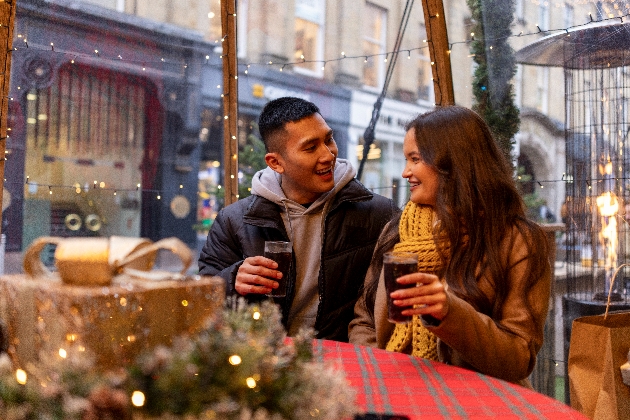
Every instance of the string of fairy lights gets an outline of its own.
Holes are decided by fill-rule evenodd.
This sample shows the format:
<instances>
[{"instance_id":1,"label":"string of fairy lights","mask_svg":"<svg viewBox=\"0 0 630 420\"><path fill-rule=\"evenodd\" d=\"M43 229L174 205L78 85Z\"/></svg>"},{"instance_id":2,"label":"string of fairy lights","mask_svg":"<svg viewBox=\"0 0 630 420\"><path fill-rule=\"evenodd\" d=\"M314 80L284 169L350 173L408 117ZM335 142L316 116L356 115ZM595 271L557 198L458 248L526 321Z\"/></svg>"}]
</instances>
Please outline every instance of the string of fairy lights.
<instances>
[{"instance_id":1,"label":"string of fairy lights","mask_svg":"<svg viewBox=\"0 0 630 420\"><path fill-rule=\"evenodd\" d=\"M173 65L186 69L191 64L187 62L166 60L163 56L155 60L135 60L124 57L120 54L112 55L103 54L101 50L95 48L89 52L70 51L62 48L56 47L53 41L47 45L43 44L29 43L26 34L17 34L17 40L22 42L14 45L12 52L24 49L38 50L67 55L71 64L82 58L92 59L96 57L102 60L116 61L140 65L145 72L150 65ZM323 59L309 59L302 55L299 61L286 61L276 62L272 60L263 62L238 63L239 69L243 69L243 74L248 74L248 69L252 66L271 66L282 72L286 67L304 64L321 64L321 69L325 70L327 64L343 60L362 59L366 64L370 59L381 58L386 63L393 54L406 55L407 59L412 59L412 52L427 50L430 45L423 45L417 47L388 51L372 54L348 54L342 50L338 57ZM492 50L492 43L512 38L519 38L531 36L550 35L564 32L570 35L570 31L585 27L597 23L616 21L624 24L624 19L630 19L630 13L613 17L603 17L596 21L590 13L587 22L559 28L542 30L537 24L535 31L525 32L521 31L517 34L496 38L486 38L485 41ZM187 46L175 44L162 44L166 47L170 46L175 49L194 51L205 54L205 65L222 68L222 65L211 63L211 54L207 54L207 51L197 46ZM459 45L466 45L475 40L473 32L466 40L449 42L449 54L453 47ZM219 40L214 43L222 43L228 38L225 36ZM423 39L422 44L430 44L431 40ZM225 56L219 55L220 60Z\"/></svg>"},{"instance_id":2,"label":"string of fairy lights","mask_svg":"<svg viewBox=\"0 0 630 420\"><path fill-rule=\"evenodd\" d=\"M153 189L143 188L140 182L134 188L118 188L109 186L103 181L94 180L92 184L86 183L82 185L76 183L72 185L54 184L40 183L36 181L31 181L30 176L26 176L25 186L33 188L30 192L33 194L41 188L45 191L47 190L49 195L53 195L53 190L61 189L70 190L74 190L76 194L86 193L90 191L109 192L114 196L124 192L138 192L154 194L157 200L161 200L164 194L163 189ZM589 178L581 180L585 183L587 191L597 190L596 185L602 183L608 184L613 180L617 182L622 181L630 181L630 177L617 177L613 178ZM550 184L564 183L565 184L573 184L573 178L563 173L562 179L556 180L538 180L534 181L541 190ZM370 187L373 192L398 189L401 187L393 184L393 185ZM630 185L618 187L621 193L630 193ZM182 192L185 188L183 184L179 184L178 192ZM5 185L17 185L18 183L7 182L5 177ZM221 184L216 187L222 189Z\"/></svg>"},{"instance_id":3,"label":"string of fairy lights","mask_svg":"<svg viewBox=\"0 0 630 420\"><path fill-rule=\"evenodd\" d=\"M191 63L178 60L173 61L160 57L153 61L144 59L140 60L129 59L119 54L112 55L104 54L100 48L94 48L88 52L70 51L56 45L54 41L47 44L29 43L28 36L18 33L12 49L7 48L8 53L26 49L40 51L67 56L69 63L74 64L84 59L92 60L97 57L99 60L124 62L128 64L140 66L143 72L157 66L174 66L186 69ZM382 58L385 62L395 54L400 54L410 60L413 53L431 48L431 41L424 39L421 46L373 54L350 54L342 51L338 57L321 60L309 59L303 56L297 61L273 62L275 61L260 62L238 63L239 75L234 75L235 79L241 74L247 76L251 67L256 66L270 67L282 72L285 68L297 65L316 63L321 65L322 70L326 69L326 64L343 60L362 59L366 64L369 60ZM572 30L578 29L595 23L599 24L608 21L618 21L622 23L630 17L630 13L612 17L603 17L597 21L590 13L586 22L566 27L545 30L536 25L536 29L526 33L522 32L505 37L493 39L486 38L485 42L489 45L491 50L492 43L511 38L548 35L564 32L569 36ZM124 192L141 192L154 195L156 199L160 200L164 194L164 189L146 189L140 182L131 188L116 188L106 184L102 181L94 180L89 190L109 191L114 195ZM61 189L75 190L78 194L89 189L84 186L53 184L32 180L27 173L24 184L35 190L42 188L52 195L54 190ZM199 46L191 45L186 46L172 44L172 48L196 52L205 55L204 65L223 69L222 64L213 64L213 56ZM561 179L536 180L537 185L542 188L549 184L562 183L573 183L571 176L563 175ZM448 53L456 46L466 46L475 40L473 32L465 40L450 42ZM611 179L597 178L590 178L585 180L588 190L592 189L595 184ZM375 190L383 190L397 188L393 185L371 188ZM215 40L215 44L222 44L227 39L226 35L219 40ZM9 151L5 151L5 161L8 161ZM625 180L626 178L616 177L615 180ZM219 59L224 59L223 55L219 52ZM222 89L222 85L218 84L216 89ZM184 190L184 185L180 184L179 189ZM6 177L3 182L8 185ZM4 1L13 6L12 2ZM228 120L229 115L223 117ZM7 98L12 101L13 97ZM233 18L235 14L230 13ZM8 183L14 185L18 183Z\"/></svg>"}]
</instances>

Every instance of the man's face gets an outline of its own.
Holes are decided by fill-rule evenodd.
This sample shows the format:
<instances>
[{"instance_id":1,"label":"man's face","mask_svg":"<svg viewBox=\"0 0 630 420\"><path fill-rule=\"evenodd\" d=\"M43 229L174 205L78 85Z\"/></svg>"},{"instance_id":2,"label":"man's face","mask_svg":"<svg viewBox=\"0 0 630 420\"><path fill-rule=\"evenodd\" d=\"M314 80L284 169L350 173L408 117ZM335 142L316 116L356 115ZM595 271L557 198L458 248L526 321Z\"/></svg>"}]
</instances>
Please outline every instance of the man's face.
<instances>
[{"instance_id":1,"label":"man's face","mask_svg":"<svg viewBox=\"0 0 630 420\"><path fill-rule=\"evenodd\" d=\"M324 193L330 191L334 185L334 167L338 153L337 146L333 138L333 132L319 113L315 113L298 121L285 124L285 131L275 135L282 136L281 146L277 152L270 152L265 157L268 165L274 170L282 175L282 188L287 198L302 204L313 202Z\"/></svg>"}]
</instances>

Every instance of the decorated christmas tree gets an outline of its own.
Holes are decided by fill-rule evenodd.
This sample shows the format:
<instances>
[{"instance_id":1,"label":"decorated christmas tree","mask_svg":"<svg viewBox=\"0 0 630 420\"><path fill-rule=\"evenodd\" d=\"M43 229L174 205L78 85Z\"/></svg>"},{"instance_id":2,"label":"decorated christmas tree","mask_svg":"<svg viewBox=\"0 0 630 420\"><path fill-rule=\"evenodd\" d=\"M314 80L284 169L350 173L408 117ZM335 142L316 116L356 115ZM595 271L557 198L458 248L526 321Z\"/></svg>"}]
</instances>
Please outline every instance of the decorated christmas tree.
<instances>
[{"instance_id":1,"label":"decorated christmas tree","mask_svg":"<svg viewBox=\"0 0 630 420\"><path fill-rule=\"evenodd\" d=\"M312 331L306 330L291 339L287 338L276 306L270 302L248 306L242 301L236 301L233 309L226 309L211 319L198 335L177 337L171 347L159 346L143 354L131 366L101 372L94 368L93 360L84 349L72 347L59 354L42 354L37 363L31 363L23 369L14 369L6 353L0 359L0 418L13 420L40 419L259 419L287 420L309 418L334 420L350 416L355 412L354 395L341 373L319 360L312 350Z\"/></svg>"}]
</instances>

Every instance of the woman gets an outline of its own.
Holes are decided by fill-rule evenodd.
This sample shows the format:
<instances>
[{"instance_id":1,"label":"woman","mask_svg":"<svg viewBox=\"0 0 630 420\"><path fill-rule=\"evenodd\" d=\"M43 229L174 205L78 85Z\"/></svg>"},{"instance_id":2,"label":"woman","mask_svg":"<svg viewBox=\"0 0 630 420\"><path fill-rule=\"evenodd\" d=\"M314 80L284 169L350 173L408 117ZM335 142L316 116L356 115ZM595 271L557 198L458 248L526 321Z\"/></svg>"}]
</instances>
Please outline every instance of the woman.
<instances>
[{"instance_id":1,"label":"woman","mask_svg":"<svg viewBox=\"0 0 630 420\"><path fill-rule=\"evenodd\" d=\"M475 112L462 107L451 106L439 108L419 116L408 125L403 147L406 163L402 176L409 181L410 200L401 216L387 225L379 240L365 281L363 294L355 306L355 318L349 326L350 342L416 355L463 367L526 386L543 340L543 330L549 302L551 276L546 237L541 228L526 218L523 202L516 188L511 167L498 149L486 124ZM402 315L414 315L408 324L393 324L387 321L387 301L382 272L382 254L391 249L417 252L419 256L419 272L400 277L398 283L418 285L391 293L395 305L406 308Z\"/></svg>"}]
</instances>

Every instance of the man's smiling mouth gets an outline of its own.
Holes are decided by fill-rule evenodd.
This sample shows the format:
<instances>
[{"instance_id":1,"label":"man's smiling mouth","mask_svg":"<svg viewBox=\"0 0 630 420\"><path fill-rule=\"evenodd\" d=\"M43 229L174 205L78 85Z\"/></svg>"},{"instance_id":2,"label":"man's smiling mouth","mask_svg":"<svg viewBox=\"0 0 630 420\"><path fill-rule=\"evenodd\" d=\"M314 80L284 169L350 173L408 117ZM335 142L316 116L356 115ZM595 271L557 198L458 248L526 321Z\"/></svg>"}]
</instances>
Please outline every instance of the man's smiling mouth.
<instances>
[{"instance_id":1,"label":"man's smiling mouth","mask_svg":"<svg viewBox=\"0 0 630 420\"><path fill-rule=\"evenodd\" d=\"M331 166L327 168L315 172L319 175L325 175L331 172L334 168L334 166Z\"/></svg>"}]
</instances>

